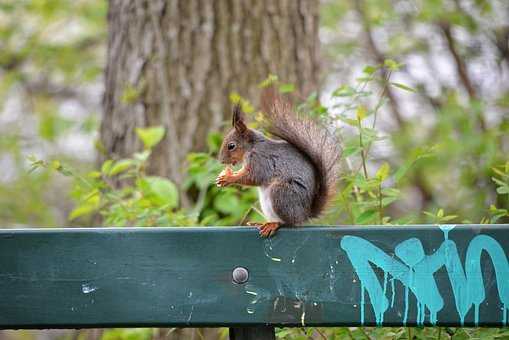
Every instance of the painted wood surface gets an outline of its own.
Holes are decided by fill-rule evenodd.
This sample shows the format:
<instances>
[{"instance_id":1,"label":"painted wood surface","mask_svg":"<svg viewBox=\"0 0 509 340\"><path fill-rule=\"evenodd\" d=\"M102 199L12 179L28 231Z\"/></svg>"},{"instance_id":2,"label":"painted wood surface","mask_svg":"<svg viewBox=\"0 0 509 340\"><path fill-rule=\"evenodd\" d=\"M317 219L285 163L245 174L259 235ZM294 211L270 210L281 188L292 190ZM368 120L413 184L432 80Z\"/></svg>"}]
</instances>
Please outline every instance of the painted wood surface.
<instances>
[{"instance_id":1,"label":"painted wood surface","mask_svg":"<svg viewBox=\"0 0 509 340\"><path fill-rule=\"evenodd\" d=\"M116 228L0 230L0 328L22 328L172 326L251 326L268 324L277 326L390 325L465 325L506 326L509 306L509 226L497 225L352 227L312 227L280 230L272 239L261 239L254 228ZM249 275L248 282L241 284L233 283L232 272L237 267L247 268Z\"/></svg>"}]
</instances>

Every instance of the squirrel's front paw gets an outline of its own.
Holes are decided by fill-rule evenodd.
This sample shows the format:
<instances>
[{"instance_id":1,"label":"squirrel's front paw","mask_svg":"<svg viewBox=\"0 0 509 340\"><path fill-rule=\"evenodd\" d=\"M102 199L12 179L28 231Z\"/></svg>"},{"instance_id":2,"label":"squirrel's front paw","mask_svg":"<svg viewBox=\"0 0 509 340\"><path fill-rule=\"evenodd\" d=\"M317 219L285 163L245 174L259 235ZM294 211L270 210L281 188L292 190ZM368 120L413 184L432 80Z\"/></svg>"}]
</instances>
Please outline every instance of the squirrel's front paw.
<instances>
[{"instance_id":1,"label":"squirrel's front paw","mask_svg":"<svg viewBox=\"0 0 509 340\"><path fill-rule=\"evenodd\" d=\"M217 187L224 187L230 184L229 180L227 179L229 178L224 175L220 175L216 178L215 182Z\"/></svg>"},{"instance_id":2,"label":"squirrel's front paw","mask_svg":"<svg viewBox=\"0 0 509 340\"><path fill-rule=\"evenodd\" d=\"M215 181L217 186L220 187L224 187L230 185L228 184L232 184L231 178L233 174L233 170L229 167L227 167L219 174Z\"/></svg>"}]
</instances>

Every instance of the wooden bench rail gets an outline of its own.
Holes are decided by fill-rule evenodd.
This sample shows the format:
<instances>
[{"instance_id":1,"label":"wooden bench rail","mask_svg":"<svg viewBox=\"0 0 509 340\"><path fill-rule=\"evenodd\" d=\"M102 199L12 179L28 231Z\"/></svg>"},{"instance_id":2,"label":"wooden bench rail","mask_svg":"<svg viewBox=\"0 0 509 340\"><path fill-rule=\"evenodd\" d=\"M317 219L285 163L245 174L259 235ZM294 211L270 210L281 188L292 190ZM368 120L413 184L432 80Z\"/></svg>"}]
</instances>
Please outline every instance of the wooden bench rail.
<instances>
[{"instance_id":1,"label":"wooden bench rail","mask_svg":"<svg viewBox=\"0 0 509 340\"><path fill-rule=\"evenodd\" d=\"M271 326L323 326L372 325L387 326L445 325L450 326L506 326L509 306L509 226L500 225L414 226L311 227L281 230L272 239L261 239L253 227L214 228L97 228L69 229L0 229L0 329L12 329L114 327L226 327ZM242 334L242 327L231 333Z\"/></svg>"}]
</instances>

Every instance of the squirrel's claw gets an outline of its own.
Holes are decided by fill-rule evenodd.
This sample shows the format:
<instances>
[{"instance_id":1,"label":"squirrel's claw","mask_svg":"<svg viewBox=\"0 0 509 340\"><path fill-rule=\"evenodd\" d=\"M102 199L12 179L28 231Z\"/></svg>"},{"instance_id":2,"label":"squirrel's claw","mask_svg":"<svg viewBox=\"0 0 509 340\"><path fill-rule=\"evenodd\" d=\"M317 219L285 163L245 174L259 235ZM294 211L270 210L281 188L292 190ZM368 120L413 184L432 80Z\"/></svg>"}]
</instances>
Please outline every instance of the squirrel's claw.
<instances>
[{"instance_id":1,"label":"squirrel's claw","mask_svg":"<svg viewBox=\"0 0 509 340\"><path fill-rule=\"evenodd\" d=\"M232 183L229 180L232 175L233 175L233 171L230 167L226 167L218 176L215 181L217 187L224 187Z\"/></svg>"},{"instance_id":2,"label":"squirrel's claw","mask_svg":"<svg viewBox=\"0 0 509 340\"><path fill-rule=\"evenodd\" d=\"M268 238L274 235L280 227L280 223L278 222L274 222L256 223L248 222L248 225L257 226L258 230L259 228L259 233L261 237Z\"/></svg>"},{"instance_id":3,"label":"squirrel's claw","mask_svg":"<svg viewBox=\"0 0 509 340\"><path fill-rule=\"evenodd\" d=\"M224 187L228 185L229 183L226 177L227 176L221 175L217 177L215 181L217 187Z\"/></svg>"}]
</instances>

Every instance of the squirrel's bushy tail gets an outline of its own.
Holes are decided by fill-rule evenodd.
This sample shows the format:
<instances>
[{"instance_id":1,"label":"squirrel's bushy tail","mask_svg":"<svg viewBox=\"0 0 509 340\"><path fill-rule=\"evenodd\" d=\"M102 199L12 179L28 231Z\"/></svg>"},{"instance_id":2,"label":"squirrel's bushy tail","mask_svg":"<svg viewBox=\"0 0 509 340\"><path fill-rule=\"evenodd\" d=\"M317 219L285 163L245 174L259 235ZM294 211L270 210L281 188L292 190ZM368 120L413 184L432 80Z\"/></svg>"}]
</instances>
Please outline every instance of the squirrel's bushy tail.
<instances>
[{"instance_id":1,"label":"squirrel's bushy tail","mask_svg":"<svg viewBox=\"0 0 509 340\"><path fill-rule=\"evenodd\" d=\"M262 111L268 123L268 131L272 134L286 141L294 146L311 160L317 172L318 179L314 198L311 209L311 214L310 218L318 217L323 211L327 204L334 195L338 180L339 174L339 159L341 156L341 148L339 143L335 136L317 122L309 117L298 117L292 108L291 104L283 99L272 86L263 90L261 101L261 105Z\"/></svg>"}]
</instances>

